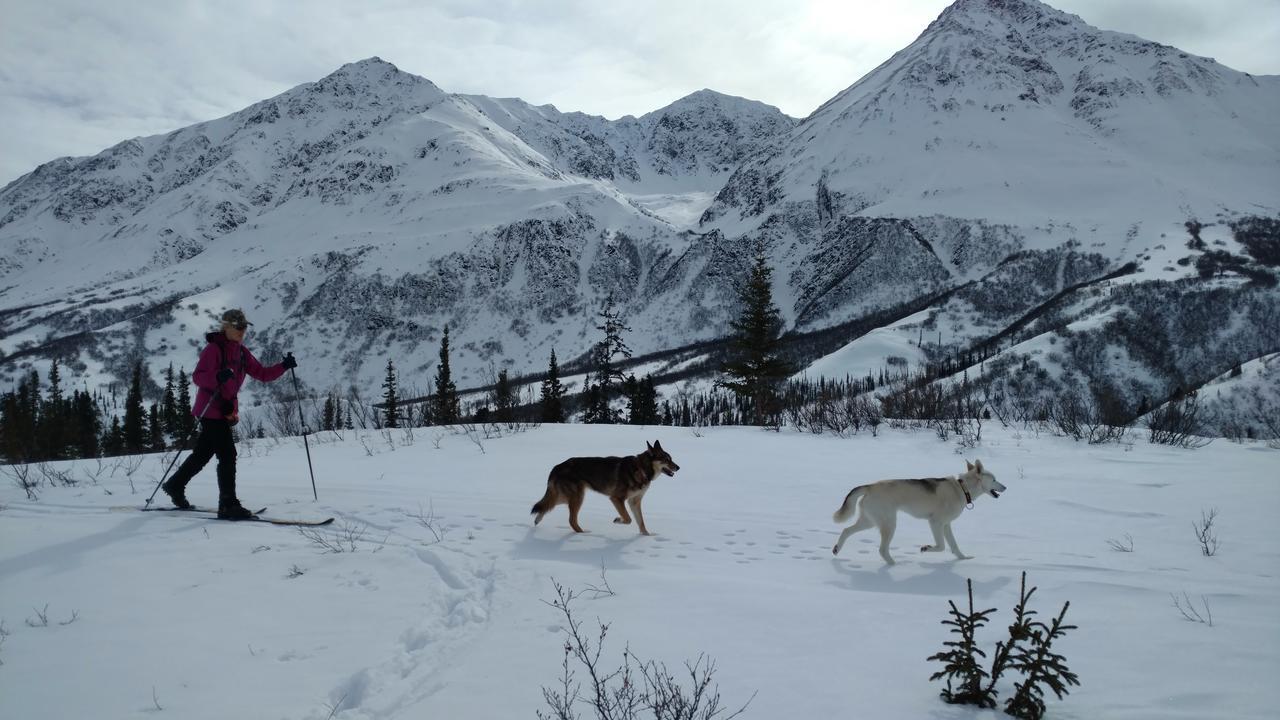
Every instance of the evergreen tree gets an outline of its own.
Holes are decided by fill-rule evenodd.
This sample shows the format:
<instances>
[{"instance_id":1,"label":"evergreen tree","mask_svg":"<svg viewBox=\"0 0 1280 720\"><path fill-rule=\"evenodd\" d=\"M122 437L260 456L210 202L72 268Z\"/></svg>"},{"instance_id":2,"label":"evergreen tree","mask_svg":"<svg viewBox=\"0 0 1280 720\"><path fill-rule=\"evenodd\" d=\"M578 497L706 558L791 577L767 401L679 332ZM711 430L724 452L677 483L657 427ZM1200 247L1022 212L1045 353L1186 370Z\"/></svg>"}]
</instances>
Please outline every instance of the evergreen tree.
<instances>
[{"instance_id":1,"label":"evergreen tree","mask_svg":"<svg viewBox=\"0 0 1280 720\"><path fill-rule=\"evenodd\" d=\"M770 416L776 414L775 401L778 385L794 372L792 366L779 355L779 335L782 325L779 312L772 299L771 273L763 254L759 254L746 282L739 292L742 309L739 317L729 323L733 332L730 345L731 359L720 367L724 377L717 380L717 385L733 392L746 403L751 424L766 424Z\"/></svg>"},{"instance_id":2,"label":"evergreen tree","mask_svg":"<svg viewBox=\"0 0 1280 720\"><path fill-rule=\"evenodd\" d=\"M354 429L354 427L351 410L351 404L349 401L347 404L345 416L345 428L349 430Z\"/></svg>"},{"instance_id":3,"label":"evergreen tree","mask_svg":"<svg viewBox=\"0 0 1280 720\"><path fill-rule=\"evenodd\" d=\"M591 376L589 375L584 378L584 391L582 395L583 414L582 421L589 424L605 424L612 423L614 419L605 388L593 382Z\"/></svg>"},{"instance_id":4,"label":"evergreen tree","mask_svg":"<svg viewBox=\"0 0 1280 720\"><path fill-rule=\"evenodd\" d=\"M452 380L449 363L449 339L448 326L445 326L441 343L435 383L434 405L432 409L434 423L442 425L456 424L459 420L461 415L456 386Z\"/></svg>"},{"instance_id":5,"label":"evergreen tree","mask_svg":"<svg viewBox=\"0 0 1280 720\"><path fill-rule=\"evenodd\" d=\"M124 450L124 433L118 415L113 415L111 427L105 432L102 442L103 454L109 456L113 456L122 454Z\"/></svg>"},{"instance_id":6,"label":"evergreen tree","mask_svg":"<svg viewBox=\"0 0 1280 720\"><path fill-rule=\"evenodd\" d=\"M335 429L335 398L333 393L328 393L326 399L322 413L322 430L331 431Z\"/></svg>"},{"instance_id":7,"label":"evergreen tree","mask_svg":"<svg viewBox=\"0 0 1280 720\"><path fill-rule=\"evenodd\" d=\"M131 454L142 452L145 446L146 431L145 424L145 410L143 406L142 389L142 369L141 360L135 363L130 387L126 396L123 432L124 451Z\"/></svg>"},{"instance_id":8,"label":"evergreen tree","mask_svg":"<svg viewBox=\"0 0 1280 720\"><path fill-rule=\"evenodd\" d=\"M498 373L493 396L494 408L494 422L509 424L515 421L516 398L510 383L507 369L504 368Z\"/></svg>"},{"instance_id":9,"label":"evergreen tree","mask_svg":"<svg viewBox=\"0 0 1280 720\"><path fill-rule=\"evenodd\" d=\"M67 450L67 413L63 400L57 358L52 361L48 377L49 387L45 400L41 405L36 432L35 443L38 447L38 458L56 460L68 457Z\"/></svg>"},{"instance_id":10,"label":"evergreen tree","mask_svg":"<svg viewBox=\"0 0 1280 720\"><path fill-rule=\"evenodd\" d=\"M631 358L631 351L622 338L622 333L630 331L621 318L620 312L614 309L612 296L608 296L604 309L599 314L602 324L595 327L604 333L604 338L593 346L590 357L591 371L584 382L585 406L583 420L588 423L609 424L619 422L618 413L611 408L611 401L622 389L624 376L615 363L618 356Z\"/></svg>"},{"instance_id":11,"label":"evergreen tree","mask_svg":"<svg viewBox=\"0 0 1280 720\"><path fill-rule=\"evenodd\" d=\"M994 692L983 688L984 680L990 676L982 666L980 659L987 654L976 645L976 632L988 623L995 608L975 612L973 603L972 580L967 581L969 605L967 613L958 609L954 601L949 601L951 619L943 620L942 624L952 626L952 631L959 638L943 643L949 649L930 656L928 660L944 663L944 669L933 674L929 680L945 679L947 687L939 693L946 702L954 704L972 704L988 708L995 706ZM953 681L958 682L958 687L953 688Z\"/></svg>"},{"instance_id":12,"label":"evergreen tree","mask_svg":"<svg viewBox=\"0 0 1280 720\"><path fill-rule=\"evenodd\" d=\"M388 428L396 428L400 427L399 418L400 414L396 383L396 377L392 361L389 358L386 368L386 375L382 386L384 390L383 401L384 409L384 426Z\"/></svg>"},{"instance_id":13,"label":"evergreen tree","mask_svg":"<svg viewBox=\"0 0 1280 720\"><path fill-rule=\"evenodd\" d=\"M101 423L98 411L97 404L86 389L83 393L78 391L74 394L75 436L76 447L78 456L82 458L89 458L96 457L100 454L99 435Z\"/></svg>"},{"instance_id":14,"label":"evergreen tree","mask_svg":"<svg viewBox=\"0 0 1280 720\"><path fill-rule=\"evenodd\" d=\"M1007 714L1026 720L1041 720L1046 710L1043 686L1048 687L1060 699L1070 692L1070 686L1080 684L1077 675L1068 669L1064 656L1053 651L1052 642L1078 626L1064 624L1064 619L1070 603L1066 602L1058 616L1049 624L1036 621L1028 623L1030 638L1026 645L1015 648L1009 659L1009 667L1024 674L1024 680L1015 684L1015 694L1007 701L1004 709Z\"/></svg>"},{"instance_id":15,"label":"evergreen tree","mask_svg":"<svg viewBox=\"0 0 1280 720\"><path fill-rule=\"evenodd\" d=\"M657 402L657 394L651 375L647 375L643 380L637 380L633 374L628 376L624 384L624 392L628 399L628 423L634 425L655 425L659 423L660 417Z\"/></svg>"},{"instance_id":16,"label":"evergreen tree","mask_svg":"<svg viewBox=\"0 0 1280 720\"><path fill-rule=\"evenodd\" d=\"M192 403L189 392L189 385L186 381L185 368L180 368L177 378L183 378L178 384L178 399L176 431L176 435L180 443L185 444L194 436L197 420L191 411Z\"/></svg>"},{"instance_id":17,"label":"evergreen tree","mask_svg":"<svg viewBox=\"0 0 1280 720\"><path fill-rule=\"evenodd\" d=\"M153 403L150 407L148 415L148 430L147 449L153 451L160 451L164 450L166 445L161 412L159 404Z\"/></svg>"},{"instance_id":18,"label":"evergreen tree","mask_svg":"<svg viewBox=\"0 0 1280 720\"><path fill-rule=\"evenodd\" d=\"M52 362L49 374L49 379L50 387L48 393L48 400L55 405L60 405L62 401L62 393L60 385L60 377L58 360L55 358Z\"/></svg>"},{"instance_id":19,"label":"evergreen tree","mask_svg":"<svg viewBox=\"0 0 1280 720\"><path fill-rule=\"evenodd\" d=\"M33 393L32 382L38 383L38 376L32 375L20 380L16 390L5 394L0 402L0 453L12 463L25 463L35 459L39 450L33 445L36 434L36 417L28 397Z\"/></svg>"},{"instance_id":20,"label":"evergreen tree","mask_svg":"<svg viewBox=\"0 0 1280 720\"><path fill-rule=\"evenodd\" d=\"M541 387L541 422L560 423L565 421L564 413L563 400L566 391L559 378L559 371L555 352L552 348L549 364L547 377L543 381Z\"/></svg>"},{"instance_id":21,"label":"evergreen tree","mask_svg":"<svg viewBox=\"0 0 1280 720\"><path fill-rule=\"evenodd\" d=\"M178 436L180 428L178 401L175 391L175 383L174 370L171 362L164 372L165 382L161 403L161 418L164 431L172 436Z\"/></svg>"}]
</instances>

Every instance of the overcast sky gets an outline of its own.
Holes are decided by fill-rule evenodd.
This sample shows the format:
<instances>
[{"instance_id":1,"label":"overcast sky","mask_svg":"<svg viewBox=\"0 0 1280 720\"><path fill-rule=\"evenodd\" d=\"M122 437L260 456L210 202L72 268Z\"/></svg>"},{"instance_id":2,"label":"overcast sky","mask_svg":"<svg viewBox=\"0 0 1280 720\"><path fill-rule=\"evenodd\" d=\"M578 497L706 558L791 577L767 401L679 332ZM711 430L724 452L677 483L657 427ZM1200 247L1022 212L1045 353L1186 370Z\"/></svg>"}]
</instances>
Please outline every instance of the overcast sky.
<instances>
[{"instance_id":1,"label":"overcast sky","mask_svg":"<svg viewBox=\"0 0 1280 720\"><path fill-rule=\"evenodd\" d=\"M946 0L211 0L0 0L0 185L57 156L93 154L126 138L160 133L227 114L302 83L319 79L344 63L376 55L449 91L520 99L613 118L644 114L703 87L765 102L801 118L913 40L950 2ZM1049 3L1101 28L1127 32L1215 59L1230 67L1255 74L1280 74L1280 0L1059 0Z\"/></svg>"}]
</instances>

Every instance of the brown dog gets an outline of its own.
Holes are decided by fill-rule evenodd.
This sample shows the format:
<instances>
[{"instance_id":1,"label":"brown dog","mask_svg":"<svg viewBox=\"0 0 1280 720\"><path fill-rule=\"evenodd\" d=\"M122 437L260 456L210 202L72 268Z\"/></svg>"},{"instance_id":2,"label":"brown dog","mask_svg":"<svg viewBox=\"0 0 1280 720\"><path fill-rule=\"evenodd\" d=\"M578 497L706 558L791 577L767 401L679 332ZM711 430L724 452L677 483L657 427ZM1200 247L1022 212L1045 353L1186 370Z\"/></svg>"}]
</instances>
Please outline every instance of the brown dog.
<instances>
[{"instance_id":1,"label":"brown dog","mask_svg":"<svg viewBox=\"0 0 1280 720\"><path fill-rule=\"evenodd\" d=\"M635 513L641 535L650 535L645 525L640 503L651 482L662 472L671 477L680 468L656 440L652 445L646 443L648 450L638 455L619 457L579 457L571 458L553 467L549 475L545 494L532 508L531 513L535 514L535 526L552 509L563 502L569 504L570 524L574 532L585 532L579 524L578 516L587 488L609 496L619 514L614 523L631 524L626 505Z\"/></svg>"}]
</instances>

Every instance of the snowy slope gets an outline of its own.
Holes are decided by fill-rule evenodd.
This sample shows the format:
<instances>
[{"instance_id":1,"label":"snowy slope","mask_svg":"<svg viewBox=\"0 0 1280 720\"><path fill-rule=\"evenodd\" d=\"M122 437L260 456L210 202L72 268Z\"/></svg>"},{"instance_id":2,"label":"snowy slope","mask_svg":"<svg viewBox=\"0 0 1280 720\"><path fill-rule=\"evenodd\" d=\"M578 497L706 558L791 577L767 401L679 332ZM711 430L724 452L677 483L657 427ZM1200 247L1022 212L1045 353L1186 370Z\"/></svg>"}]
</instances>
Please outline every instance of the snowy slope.
<instances>
[{"instance_id":1,"label":"snowy slope","mask_svg":"<svg viewBox=\"0 0 1280 720\"><path fill-rule=\"evenodd\" d=\"M761 178L779 201L812 202L819 187L833 197L839 211L869 216L974 218L1026 227L1071 223L1082 233L1097 224L1112 232L1137 222L1213 219L1220 211L1277 211L1276 189L1280 182L1280 130L1266 119L1280 112L1280 77L1252 76L1157 43L1097 28L1035 0L957 0L910 45L818 109L778 142L777 148L742 171L742 188ZM731 188L714 216L762 215Z\"/></svg>"},{"instance_id":2,"label":"snowy slope","mask_svg":"<svg viewBox=\"0 0 1280 720\"><path fill-rule=\"evenodd\" d=\"M328 553L292 529L114 509L142 503L162 469L162 457L148 456L133 476L83 463L56 466L82 481L78 487L45 488L33 503L8 481L0 485L0 615L7 633L0 648L0 700L6 717L130 717L347 719L532 717L561 672L562 618L542 601L554 598L553 579L581 591L606 581L615 595L577 600L577 616L588 630L611 622L602 662L620 665L623 648L677 668L703 651L714 658L724 705L736 707L758 692L743 718L918 717L993 718L1002 714L943 705L925 658L943 648L947 600L963 602L966 577L973 580L977 604L999 610L978 639L990 651L1009 619L1022 570L1039 589L1031 604L1043 619L1071 601L1067 620L1080 626L1056 646L1083 683L1064 700L1048 699L1053 718L1270 718L1280 697L1270 677L1280 660L1277 565L1280 547L1268 518L1279 500L1274 449L1218 442L1193 452L1145 444L1088 446L1053 437L985 428L983 447L965 453L927 433L888 432L845 439L729 427L703 431L585 426L544 427L480 443L430 428L384 437L311 438L321 501L313 503L301 445L296 439L241 444L241 497L287 517L337 516L328 540L356 537L354 552ZM930 537L925 522L903 517L892 548L899 564L883 567L870 534L855 535L836 560L829 553L839 529L829 518L851 486L878 478L955 473L974 452L1010 490L997 500L984 496L954 524L958 541L971 560L915 552ZM683 468L675 478L659 478L644 500L651 538L616 524L605 497L588 496L582 516L587 535L570 533L564 507L534 528L527 511L542 492L548 467L572 454L635 452L657 437ZM1218 509L1219 552L1205 558L1190 526L1209 508ZM1185 595L1213 626L1183 620L1170 598ZM210 468L189 489L194 501L211 503L215 492ZM1132 545L1132 553L1111 550L1109 540ZM31 627L39 611L48 615L48 627Z\"/></svg>"},{"instance_id":3,"label":"snowy slope","mask_svg":"<svg viewBox=\"0 0 1280 720\"><path fill-rule=\"evenodd\" d=\"M774 108L709 92L698 93L636 122L635 151L645 170L624 188L567 154L557 143L580 140L591 117L558 115L538 126L495 121L504 102L446 94L429 82L373 57L224 118L159 136L128 141L93 158L56 160L17 180L0 193L0 240L11 249L0 268L8 311L0 322L0 351L8 355L34 348L38 365L56 351L92 386L119 376L125 361L119 352L142 341L153 370L191 364L191 349L174 338L195 339L225 305L246 305L259 333L253 341L268 357L289 347L340 388L342 374L373 383L390 355L405 371L426 375L444 324L452 325L457 373L464 382L483 382L495 363L536 370L557 343L564 358L582 353L603 298L612 295L652 340L632 342L638 350L657 350L710 328L662 299L688 292L700 252L679 229L698 216L734 164L766 136L793 122ZM732 277L696 288L695 295L728 294ZM624 147L627 121L607 133ZM539 110L509 100L527 114Z\"/></svg>"}]
</instances>

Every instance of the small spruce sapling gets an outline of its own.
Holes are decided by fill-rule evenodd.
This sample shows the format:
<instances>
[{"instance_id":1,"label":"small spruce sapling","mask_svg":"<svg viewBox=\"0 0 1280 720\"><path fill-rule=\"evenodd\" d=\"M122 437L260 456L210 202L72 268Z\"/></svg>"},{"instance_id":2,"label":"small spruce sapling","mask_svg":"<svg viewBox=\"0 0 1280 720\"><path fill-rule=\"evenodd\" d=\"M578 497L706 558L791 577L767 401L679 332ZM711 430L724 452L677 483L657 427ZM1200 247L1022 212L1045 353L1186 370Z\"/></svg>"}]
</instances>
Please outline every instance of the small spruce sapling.
<instances>
[{"instance_id":1,"label":"small spruce sapling","mask_svg":"<svg viewBox=\"0 0 1280 720\"><path fill-rule=\"evenodd\" d=\"M987 708L995 707L994 693L990 687L983 689L983 680L989 676L978 658L985 658L985 652L977 647L975 639L976 631L985 625L996 608L975 612L973 603L972 580L967 580L969 604L968 613L961 612L953 601L949 601L951 619L940 621L945 625L952 626L951 633L958 635L960 639L944 642L948 649L929 657L928 660L945 663L944 668L930 676L931 681L946 678L946 688L939 693L945 701L952 704L971 704ZM953 689L953 681L957 682L959 688Z\"/></svg>"},{"instance_id":2,"label":"small spruce sapling","mask_svg":"<svg viewBox=\"0 0 1280 720\"><path fill-rule=\"evenodd\" d=\"M959 639L944 643L947 649L927 659L945 663L944 669L931 675L930 680L946 679L947 687L939 693L946 702L954 704L969 704L984 708L995 708L998 694L997 683L1006 671L1010 670L1023 674L1022 682L1015 683L1014 694L1005 705L1006 713L1025 720L1041 720L1045 711L1043 687L1049 687L1061 700L1069 691L1069 686L1080 684L1077 676L1068 669L1063 656L1052 651L1052 642L1077 626L1063 623L1069 605L1068 601L1050 626L1033 619L1035 612L1026 607L1037 588L1027 589L1025 571L1021 578L1020 599L1014 609L1015 621L1008 627L1009 639L997 643L989 673L981 667L981 659L987 656L975 643L976 631L987 623L994 610L974 611L971 579L967 581L969 604L968 613L960 611L953 601L949 601L951 618L943 621Z\"/></svg>"},{"instance_id":3,"label":"small spruce sapling","mask_svg":"<svg viewBox=\"0 0 1280 720\"><path fill-rule=\"evenodd\" d=\"M1007 641L998 642L993 658L989 682L982 696L992 702L984 707L995 707L995 698L998 694L995 686L1002 674L1010 665L1010 659L1023 651L1024 644L1032 637L1031 618L1037 611L1027 609L1027 603L1037 588L1033 587L1029 592L1026 588L1026 571L1021 574L1020 599L1014 609L1015 619L1008 629L1009 637Z\"/></svg>"},{"instance_id":4,"label":"small spruce sapling","mask_svg":"<svg viewBox=\"0 0 1280 720\"><path fill-rule=\"evenodd\" d=\"M1066 602L1058 616L1049 625L1036 621L1029 623L1030 636L1028 644L1015 650L1010 659L1009 666L1023 673L1026 679L1015 685L1015 695L1004 705L1006 713L1025 720L1041 720L1045 711L1043 686L1047 686L1060 700L1070 691L1068 686L1080 684L1077 675L1069 670L1062 655L1052 651L1052 642L1077 626L1064 624L1064 619L1070 603Z\"/></svg>"}]
</instances>

